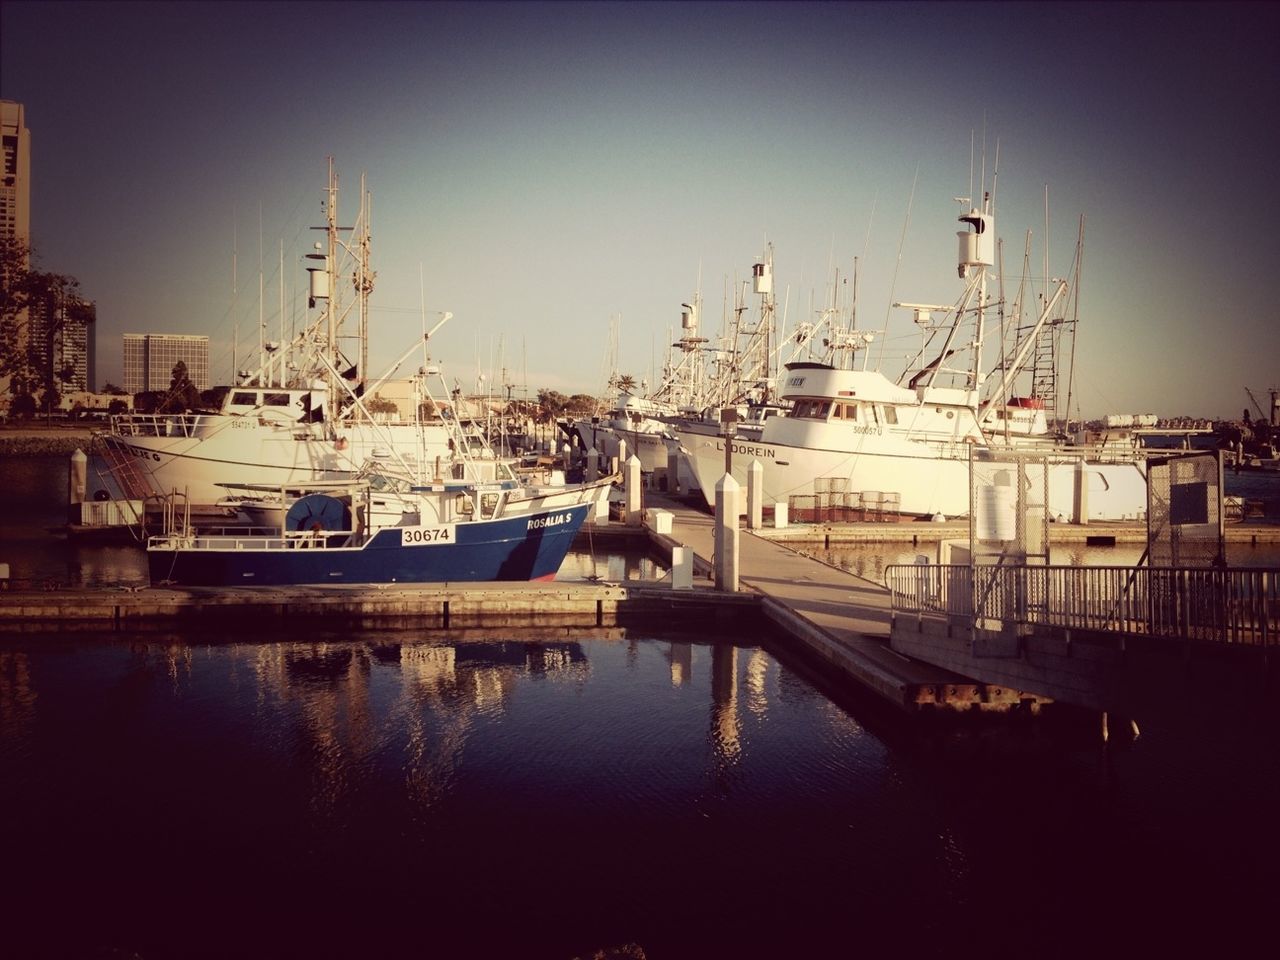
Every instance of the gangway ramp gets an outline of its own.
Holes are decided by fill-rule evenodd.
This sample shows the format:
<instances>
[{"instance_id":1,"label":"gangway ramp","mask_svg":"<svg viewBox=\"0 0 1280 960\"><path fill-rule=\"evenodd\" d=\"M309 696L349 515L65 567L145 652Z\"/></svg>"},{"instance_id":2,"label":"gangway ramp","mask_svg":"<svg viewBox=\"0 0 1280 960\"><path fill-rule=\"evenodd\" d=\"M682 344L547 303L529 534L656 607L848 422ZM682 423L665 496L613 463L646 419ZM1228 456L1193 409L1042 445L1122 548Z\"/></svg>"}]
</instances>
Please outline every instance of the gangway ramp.
<instances>
[{"instance_id":1,"label":"gangway ramp","mask_svg":"<svg viewBox=\"0 0 1280 960\"><path fill-rule=\"evenodd\" d=\"M913 712L929 706L959 709L1006 710L1020 706L1035 707L1048 699L989 684L903 656L890 649L891 600L886 587L741 529L739 541L739 588L760 594L765 615L795 647L845 678L868 688L901 709ZM714 566L714 518L679 501L652 491L646 491L646 506L672 513L672 534L649 533L652 540L669 559L672 547L687 546L696 553L695 574L706 577Z\"/></svg>"}]
</instances>

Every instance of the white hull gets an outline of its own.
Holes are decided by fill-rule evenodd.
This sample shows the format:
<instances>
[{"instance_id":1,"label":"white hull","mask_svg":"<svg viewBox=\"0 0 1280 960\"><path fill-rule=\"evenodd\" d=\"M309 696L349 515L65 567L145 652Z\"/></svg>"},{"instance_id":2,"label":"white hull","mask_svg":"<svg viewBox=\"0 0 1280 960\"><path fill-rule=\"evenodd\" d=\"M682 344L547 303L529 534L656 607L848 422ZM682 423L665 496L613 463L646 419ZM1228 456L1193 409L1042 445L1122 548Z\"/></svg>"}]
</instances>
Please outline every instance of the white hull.
<instances>
[{"instance_id":1,"label":"white hull","mask_svg":"<svg viewBox=\"0 0 1280 960\"><path fill-rule=\"evenodd\" d=\"M111 466L131 497L140 498L177 492L193 504L212 504L228 495L224 484L304 485L314 481L349 479L372 457L394 451L414 465L425 450L424 468L434 469L435 457L446 463L451 456L444 427L409 424L343 423L338 440L324 436L324 425L213 414L173 418L169 433L130 431L128 423L109 434L101 434Z\"/></svg>"},{"instance_id":2,"label":"white hull","mask_svg":"<svg viewBox=\"0 0 1280 960\"><path fill-rule=\"evenodd\" d=\"M910 516L963 517L969 514L968 444L931 444L886 436L875 438L875 445L864 441L857 450L825 450L759 441L733 441L731 473L743 489L739 511L744 513L747 470L753 461L761 464L763 504L791 503L791 497L848 496L848 502L887 505L894 512ZM1140 461L1086 464L1088 516L1090 520L1137 520L1146 515L1146 478ZM715 488L725 471L724 438L680 432L678 436L709 506L714 506ZM1078 470L1063 450L1064 462L1049 467L1049 515L1066 521L1073 518Z\"/></svg>"},{"instance_id":3,"label":"white hull","mask_svg":"<svg viewBox=\"0 0 1280 960\"><path fill-rule=\"evenodd\" d=\"M608 515L608 500L615 478L611 476L590 483L566 485L531 485L447 483L402 491L373 489L369 494L367 523L374 529L395 526L451 523L463 518L493 519L567 508L585 503L594 505L587 518ZM297 497L281 498L278 492L264 493L259 496L224 502L238 511L254 528L283 527L286 513Z\"/></svg>"}]
</instances>

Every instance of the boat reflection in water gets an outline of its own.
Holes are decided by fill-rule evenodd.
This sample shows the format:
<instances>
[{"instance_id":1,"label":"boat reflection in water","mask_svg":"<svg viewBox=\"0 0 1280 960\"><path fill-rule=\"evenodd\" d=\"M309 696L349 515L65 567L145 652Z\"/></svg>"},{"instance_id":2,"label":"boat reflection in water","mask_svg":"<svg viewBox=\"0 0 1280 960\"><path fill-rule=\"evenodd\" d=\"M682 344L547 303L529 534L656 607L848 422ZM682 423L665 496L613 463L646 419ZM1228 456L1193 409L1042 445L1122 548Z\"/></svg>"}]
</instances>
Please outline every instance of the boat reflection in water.
<instances>
[{"instance_id":1,"label":"boat reflection in water","mask_svg":"<svg viewBox=\"0 0 1280 960\"><path fill-rule=\"evenodd\" d=\"M289 636L262 643L147 634L0 639L0 814L9 825L0 892L10 918L4 940L7 956L275 957L390 956L415 943L417 956L577 957L630 941L661 958L819 956L843 941L877 951L901 944L904 928L923 942L977 942L993 928L1025 941L1053 928L1062 955L1086 955L1092 942L1134 946L1257 935L1273 890L1264 880L1280 849L1272 823L1280 781L1270 755L1274 727L1241 722L1224 738L1205 724L1144 722L1142 738L1124 750L1103 751L1093 730L987 720L915 727L844 698L836 702L760 643L705 635L636 636L624 631L530 631L500 637L383 633Z\"/></svg>"}]
</instances>

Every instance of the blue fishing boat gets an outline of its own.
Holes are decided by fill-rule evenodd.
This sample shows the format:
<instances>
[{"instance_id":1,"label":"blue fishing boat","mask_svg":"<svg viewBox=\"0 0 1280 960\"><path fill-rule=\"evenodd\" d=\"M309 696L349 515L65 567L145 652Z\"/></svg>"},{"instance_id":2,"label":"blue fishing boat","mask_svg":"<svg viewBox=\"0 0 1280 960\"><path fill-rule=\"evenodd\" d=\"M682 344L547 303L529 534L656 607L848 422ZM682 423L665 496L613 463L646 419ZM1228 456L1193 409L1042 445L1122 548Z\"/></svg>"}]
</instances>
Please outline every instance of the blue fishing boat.
<instances>
[{"instance_id":1,"label":"blue fishing boat","mask_svg":"<svg viewBox=\"0 0 1280 960\"><path fill-rule=\"evenodd\" d=\"M152 585L229 586L255 585L362 584L553 580L577 533L594 504L583 503L484 519L474 506L469 511L455 490L448 493L448 504L432 503L431 510L400 514L394 526L378 521L384 515L370 509L370 489L365 484L338 495L336 490L308 493L291 502L278 527L196 531L175 512L166 533L148 538L147 550Z\"/></svg>"}]
</instances>

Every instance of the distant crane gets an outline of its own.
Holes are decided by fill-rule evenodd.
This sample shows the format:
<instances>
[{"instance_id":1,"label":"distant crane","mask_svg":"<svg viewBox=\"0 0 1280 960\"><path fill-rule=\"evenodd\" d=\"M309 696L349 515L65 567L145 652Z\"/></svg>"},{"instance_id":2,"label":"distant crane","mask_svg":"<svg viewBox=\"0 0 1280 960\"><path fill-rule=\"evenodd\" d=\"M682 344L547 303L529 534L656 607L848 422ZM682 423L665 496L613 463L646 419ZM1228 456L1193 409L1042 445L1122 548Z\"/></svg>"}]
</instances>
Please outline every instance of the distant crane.
<instances>
[{"instance_id":1,"label":"distant crane","mask_svg":"<svg viewBox=\"0 0 1280 960\"><path fill-rule=\"evenodd\" d=\"M1258 413L1262 419L1269 420L1269 413L1263 409L1261 404L1251 390L1246 385L1245 390Z\"/></svg>"}]
</instances>

